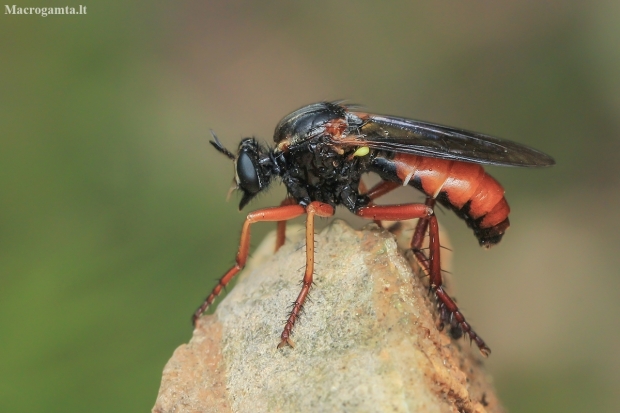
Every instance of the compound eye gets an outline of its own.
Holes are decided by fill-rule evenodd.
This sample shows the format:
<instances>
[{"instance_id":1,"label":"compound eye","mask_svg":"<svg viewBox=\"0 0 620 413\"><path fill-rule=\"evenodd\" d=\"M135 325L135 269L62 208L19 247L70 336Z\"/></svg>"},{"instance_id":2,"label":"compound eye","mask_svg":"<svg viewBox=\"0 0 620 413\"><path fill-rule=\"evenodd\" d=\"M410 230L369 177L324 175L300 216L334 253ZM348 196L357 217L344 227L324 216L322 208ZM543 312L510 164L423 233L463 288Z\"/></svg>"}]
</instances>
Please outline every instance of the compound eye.
<instances>
[{"instance_id":1,"label":"compound eye","mask_svg":"<svg viewBox=\"0 0 620 413\"><path fill-rule=\"evenodd\" d=\"M260 184L256 166L254 159L246 151L242 151L239 156L236 163L237 174L239 186L244 190L253 194L260 192Z\"/></svg>"}]
</instances>

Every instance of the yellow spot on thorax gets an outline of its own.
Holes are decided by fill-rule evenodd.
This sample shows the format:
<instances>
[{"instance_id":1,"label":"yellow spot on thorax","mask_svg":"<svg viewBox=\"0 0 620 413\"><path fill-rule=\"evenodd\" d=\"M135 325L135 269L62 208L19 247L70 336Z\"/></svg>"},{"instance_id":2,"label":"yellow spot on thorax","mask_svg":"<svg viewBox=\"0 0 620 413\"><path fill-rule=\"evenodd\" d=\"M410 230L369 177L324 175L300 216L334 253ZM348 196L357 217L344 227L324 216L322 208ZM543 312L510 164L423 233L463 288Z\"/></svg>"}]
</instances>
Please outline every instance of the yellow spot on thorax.
<instances>
[{"instance_id":1,"label":"yellow spot on thorax","mask_svg":"<svg viewBox=\"0 0 620 413\"><path fill-rule=\"evenodd\" d=\"M369 147L365 146L361 146L363 147L360 147L355 151L353 155L354 157L359 156L359 157L364 156L366 156L369 152Z\"/></svg>"}]
</instances>

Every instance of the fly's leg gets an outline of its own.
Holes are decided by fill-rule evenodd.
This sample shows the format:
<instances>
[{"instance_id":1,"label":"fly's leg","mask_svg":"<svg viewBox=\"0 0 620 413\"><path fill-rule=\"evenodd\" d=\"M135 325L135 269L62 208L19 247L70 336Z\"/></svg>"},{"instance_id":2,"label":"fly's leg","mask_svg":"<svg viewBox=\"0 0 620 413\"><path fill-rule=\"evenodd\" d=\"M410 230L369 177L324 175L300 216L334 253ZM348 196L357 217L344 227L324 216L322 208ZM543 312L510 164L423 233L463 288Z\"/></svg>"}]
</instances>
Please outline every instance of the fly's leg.
<instances>
[{"instance_id":1,"label":"fly's leg","mask_svg":"<svg viewBox=\"0 0 620 413\"><path fill-rule=\"evenodd\" d=\"M386 181L381 181L365 193L366 197L367 196L373 201L378 198L384 195L401 186L402 186L399 182Z\"/></svg>"},{"instance_id":2,"label":"fly's leg","mask_svg":"<svg viewBox=\"0 0 620 413\"><path fill-rule=\"evenodd\" d=\"M397 221L418 218L427 218L433 215L433 209L425 204L416 203L412 204L390 205L374 205L360 208L354 213L363 218L374 220L384 220Z\"/></svg>"},{"instance_id":3,"label":"fly's leg","mask_svg":"<svg viewBox=\"0 0 620 413\"><path fill-rule=\"evenodd\" d=\"M490 354L490 350L479 336L473 330L467 322L455 303L443 289L440 262L440 249L438 223L433 211L434 200L427 200L426 204L410 204L383 206L372 206L360 208L356 213L360 217L376 220L392 220L396 221L419 218L412 241L412 248L422 267L429 275L431 288L440 303L440 313L444 311L449 312L463 332L467 333L472 341L475 341L482 354L486 356ZM429 254L428 260L421 250L421 246L427 226L429 233Z\"/></svg>"},{"instance_id":4,"label":"fly's leg","mask_svg":"<svg viewBox=\"0 0 620 413\"><path fill-rule=\"evenodd\" d=\"M297 298L293 304L293 307L286 322L284 329L281 335L281 341L277 347L280 348L284 346L288 346L293 347L294 345L290 337L293 328L306 299L313 281L314 263L314 216L327 217L334 215L334 209L331 205L313 201L306 208L307 217L306 226L306 265L305 272L302 284L302 288Z\"/></svg>"},{"instance_id":5,"label":"fly's leg","mask_svg":"<svg viewBox=\"0 0 620 413\"><path fill-rule=\"evenodd\" d=\"M365 185L360 179L360 183L359 190L360 194L366 195L370 200L368 206L374 206L374 200L384 195L401 186L402 185L396 182L386 181L381 181L374 186L368 191ZM375 224L382 228L383 226L380 220L374 220Z\"/></svg>"},{"instance_id":6,"label":"fly's leg","mask_svg":"<svg viewBox=\"0 0 620 413\"><path fill-rule=\"evenodd\" d=\"M275 253L284 245L286 236L286 226L287 220L282 220L277 222L276 240L275 249ZM281 202L280 206L296 205L296 201L292 197L287 197Z\"/></svg>"},{"instance_id":7,"label":"fly's leg","mask_svg":"<svg viewBox=\"0 0 620 413\"><path fill-rule=\"evenodd\" d=\"M359 185L358 188L358 193L363 195L367 193L368 191L367 187L363 181L363 180L360 179Z\"/></svg>"},{"instance_id":8,"label":"fly's leg","mask_svg":"<svg viewBox=\"0 0 620 413\"><path fill-rule=\"evenodd\" d=\"M436 217L434 214L427 218L420 218L416 226L411 243L411 247L415 257L425 273L429 275L430 281L430 287L437 299L439 304L439 311L442 322L447 322L458 327L464 333L468 334L470 340L476 342L479 349L484 356L488 356L491 352L490 348L486 345L482 338L476 334L460 311L453 299L444 291L443 286L440 263L440 252L439 231ZM428 229L429 235L429 256L427 257L421 249L425 235ZM425 205L433 208L435 204L435 200L431 198L427 198Z\"/></svg>"},{"instance_id":9,"label":"fly's leg","mask_svg":"<svg viewBox=\"0 0 620 413\"><path fill-rule=\"evenodd\" d=\"M417 223L411 241L410 246L416 260L421 267L424 274L429 277L429 287L432 289L433 282L430 278L433 276L430 271L429 260L426 254L422 249L425 237L428 231L429 223L429 218L420 218ZM438 326L439 330L443 330L445 322L450 323L450 314L442 303L438 310L440 319L440 323ZM425 203L429 207L434 208L436 202L435 198L427 197Z\"/></svg>"},{"instance_id":10,"label":"fly's leg","mask_svg":"<svg viewBox=\"0 0 620 413\"><path fill-rule=\"evenodd\" d=\"M199 317L205 312L222 290L245 265L249 254L250 244L250 225L256 222L267 221L284 221L292 219L304 214L306 209L299 205L285 205L287 206L272 207L255 211L248 214L242 229L239 249L236 258L236 263L231 269L227 271L203 303L194 313L192 319L194 326Z\"/></svg>"},{"instance_id":11,"label":"fly's leg","mask_svg":"<svg viewBox=\"0 0 620 413\"><path fill-rule=\"evenodd\" d=\"M430 277L429 260L428 258L422 250L424 238L428 230L429 222L429 218L420 218L417 223L413 234L410 246L415 257L425 273ZM427 197L424 204L434 209L436 201L433 198ZM432 286L432 279L430 283Z\"/></svg>"}]
</instances>

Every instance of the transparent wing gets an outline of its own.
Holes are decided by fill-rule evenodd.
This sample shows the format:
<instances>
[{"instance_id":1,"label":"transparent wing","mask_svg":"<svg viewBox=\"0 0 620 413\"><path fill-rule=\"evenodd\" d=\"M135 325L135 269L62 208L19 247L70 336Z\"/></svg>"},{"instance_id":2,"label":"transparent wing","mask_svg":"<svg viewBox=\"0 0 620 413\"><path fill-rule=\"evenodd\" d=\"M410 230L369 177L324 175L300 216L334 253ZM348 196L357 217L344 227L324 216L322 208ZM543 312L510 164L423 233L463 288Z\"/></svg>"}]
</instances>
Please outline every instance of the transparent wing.
<instances>
[{"instance_id":1,"label":"transparent wing","mask_svg":"<svg viewBox=\"0 0 620 413\"><path fill-rule=\"evenodd\" d=\"M555 164L554 159L545 153L521 144L475 132L404 118L353 112L357 116L365 121L358 129L357 145L364 145L370 148L437 158L503 166L534 167L550 166Z\"/></svg>"}]
</instances>

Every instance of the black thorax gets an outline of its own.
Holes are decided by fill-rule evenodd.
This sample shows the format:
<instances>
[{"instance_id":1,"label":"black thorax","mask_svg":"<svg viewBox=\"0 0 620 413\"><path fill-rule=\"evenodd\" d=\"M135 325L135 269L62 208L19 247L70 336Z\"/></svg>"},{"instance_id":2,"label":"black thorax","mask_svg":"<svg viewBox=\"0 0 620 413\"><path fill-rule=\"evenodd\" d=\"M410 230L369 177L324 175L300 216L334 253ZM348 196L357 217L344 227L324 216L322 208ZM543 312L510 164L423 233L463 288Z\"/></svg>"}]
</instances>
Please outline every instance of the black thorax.
<instances>
[{"instance_id":1,"label":"black thorax","mask_svg":"<svg viewBox=\"0 0 620 413\"><path fill-rule=\"evenodd\" d=\"M358 188L362 173L367 169L367 159L352 156L354 149L347 150L344 154L339 154L331 143L327 142L325 138L318 136L291 150L284 152L274 152L273 158L278 161L279 174L289 193L298 203L305 206L313 201L317 201L329 204L333 206L342 205L353 211L369 203L367 198L359 194Z\"/></svg>"}]
</instances>

